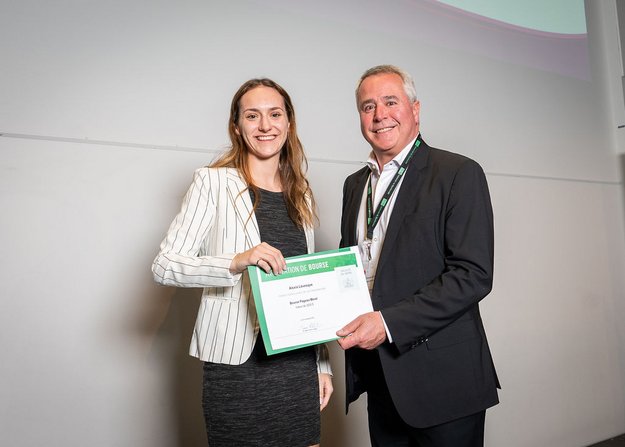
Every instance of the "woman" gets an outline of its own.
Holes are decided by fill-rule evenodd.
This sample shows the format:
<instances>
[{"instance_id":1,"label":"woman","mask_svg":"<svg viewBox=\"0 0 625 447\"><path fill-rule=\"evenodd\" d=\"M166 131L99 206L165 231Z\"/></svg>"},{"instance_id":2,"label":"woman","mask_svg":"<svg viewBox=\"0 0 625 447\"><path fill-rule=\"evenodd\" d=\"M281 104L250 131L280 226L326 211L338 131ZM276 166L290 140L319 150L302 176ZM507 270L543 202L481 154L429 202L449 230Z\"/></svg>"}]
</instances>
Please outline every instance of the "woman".
<instances>
[{"instance_id":1,"label":"woman","mask_svg":"<svg viewBox=\"0 0 625 447\"><path fill-rule=\"evenodd\" d=\"M182 287L203 287L203 294L191 343L190 354L204 361L203 408L210 447L231 446L280 446L291 447L317 445L320 440L320 412L327 404L333 390L327 348L322 345L269 356L265 353L247 272L247 266L255 265L267 272L281 273L287 267L283 258L313 252L314 199L302 168L306 161L302 146L297 135L294 111L290 97L282 87L268 79L252 79L241 86L232 99L229 123L231 149L209 167L197 170L179 213L171 225L152 267L155 280L161 284Z\"/></svg>"}]
</instances>

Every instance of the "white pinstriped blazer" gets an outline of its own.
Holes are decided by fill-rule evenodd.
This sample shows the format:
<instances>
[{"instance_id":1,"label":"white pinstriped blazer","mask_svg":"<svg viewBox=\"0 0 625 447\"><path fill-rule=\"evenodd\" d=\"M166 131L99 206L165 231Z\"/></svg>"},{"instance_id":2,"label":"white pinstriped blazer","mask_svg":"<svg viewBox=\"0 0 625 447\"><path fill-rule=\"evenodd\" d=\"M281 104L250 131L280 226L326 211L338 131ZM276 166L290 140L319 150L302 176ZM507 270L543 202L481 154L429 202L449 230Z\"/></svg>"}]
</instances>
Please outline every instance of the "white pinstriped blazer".
<instances>
[{"instance_id":1,"label":"white pinstriped blazer","mask_svg":"<svg viewBox=\"0 0 625 447\"><path fill-rule=\"evenodd\" d=\"M251 213L253 206L248 193L241 193L248 187L235 168L201 168L195 171L192 183L184 198L180 211L172 223L153 263L152 270L156 282L167 286L186 287L204 287L190 347L190 355L205 361L235 365L242 364L250 357L259 329L255 305L247 272L234 275L228 270L235 255L261 243L260 235L255 215ZM328 353L326 345L318 345L317 350L318 372L331 373ZM305 229L308 253L314 252L314 233L310 227Z\"/></svg>"}]
</instances>

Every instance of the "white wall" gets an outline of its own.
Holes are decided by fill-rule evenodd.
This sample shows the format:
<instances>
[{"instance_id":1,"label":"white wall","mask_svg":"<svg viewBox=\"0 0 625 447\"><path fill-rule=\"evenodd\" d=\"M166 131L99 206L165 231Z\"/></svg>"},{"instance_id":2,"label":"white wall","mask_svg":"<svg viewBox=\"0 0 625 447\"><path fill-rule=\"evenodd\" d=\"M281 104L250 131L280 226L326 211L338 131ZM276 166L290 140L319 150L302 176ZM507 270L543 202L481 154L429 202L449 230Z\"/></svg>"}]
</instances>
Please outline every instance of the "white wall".
<instances>
[{"instance_id":1,"label":"white wall","mask_svg":"<svg viewBox=\"0 0 625 447\"><path fill-rule=\"evenodd\" d=\"M588 3L588 77L575 65L570 72L537 56L536 36L501 31L439 11L436 1L399 1L384 10L374 1L262 2L68 1L0 1L0 279L0 445L179 447L205 444L200 404L200 364L186 354L198 301L198 291L163 288L152 284L150 264L196 168L205 164L227 144L226 124L229 101L236 88L249 77L270 76L287 88L295 102L301 135L310 159L309 175L320 206L319 250L337 246L342 180L359 167L368 150L360 135L352 88L363 70L378 63L396 63L414 74L422 106L422 132L429 144L470 155L485 167L491 190L496 220L496 285L481 307L502 386L500 405L487 412L487 446L583 446L625 431L625 330L620 322L625 312L625 233L620 153L625 152L616 122L619 118L612 59L618 49L613 0ZM323 446L366 447L368 443L364 398L344 416L342 353L332 346L336 393L323 418Z\"/></svg>"}]
</instances>

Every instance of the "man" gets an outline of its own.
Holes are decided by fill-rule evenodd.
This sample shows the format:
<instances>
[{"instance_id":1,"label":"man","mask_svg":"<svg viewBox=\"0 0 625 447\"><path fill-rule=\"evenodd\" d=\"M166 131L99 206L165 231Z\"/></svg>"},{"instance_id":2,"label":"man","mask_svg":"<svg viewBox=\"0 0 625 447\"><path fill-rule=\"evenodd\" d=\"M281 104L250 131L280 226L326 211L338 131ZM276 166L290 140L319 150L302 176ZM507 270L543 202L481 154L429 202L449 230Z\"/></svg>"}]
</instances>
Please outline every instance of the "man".
<instances>
[{"instance_id":1,"label":"man","mask_svg":"<svg viewBox=\"0 0 625 447\"><path fill-rule=\"evenodd\" d=\"M356 91L362 134L372 148L366 167L348 177L344 183L340 246L359 245L375 311L360 316L338 331L339 343L346 352L346 375L347 405L367 391L370 438L373 446L470 447L483 445L485 409L498 403L497 391L498 383L477 303L491 291L493 267L493 218L487 183L481 167L475 162L461 155L429 147L421 137L419 130L419 105L411 76L397 67L385 65L372 68L362 75Z\"/></svg>"}]
</instances>

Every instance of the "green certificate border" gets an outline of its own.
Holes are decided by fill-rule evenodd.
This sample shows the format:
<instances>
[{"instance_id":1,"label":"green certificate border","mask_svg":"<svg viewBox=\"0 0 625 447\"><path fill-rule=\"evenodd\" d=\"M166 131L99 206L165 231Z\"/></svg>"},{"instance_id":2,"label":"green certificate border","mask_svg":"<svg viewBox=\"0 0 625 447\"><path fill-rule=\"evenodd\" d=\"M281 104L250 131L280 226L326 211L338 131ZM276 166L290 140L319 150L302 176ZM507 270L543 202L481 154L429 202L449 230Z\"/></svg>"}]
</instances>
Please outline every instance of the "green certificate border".
<instances>
[{"instance_id":1,"label":"green certificate border","mask_svg":"<svg viewBox=\"0 0 625 447\"><path fill-rule=\"evenodd\" d=\"M346 247L338 249L325 251L285 258L287 262L287 269L283 274L279 275L267 274L263 270L256 266L247 266L251 286L256 307L259 324L267 354L272 355L324 343L338 339L339 337L335 337L318 341L276 349L272 347L266 321L265 314L260 289L260 283L279 279L332 270L337 267L349 265L359 265L355 255L352 250L353 247ZM313 270L305 272L298 271L294 272L289 270L297 270L298 264L305 264L311 262L308 260L298 262L299 259L332 254L338 255L331 258L330 266L322 270ZM329 258L324 258L325 262Z\"/></svg>"}]
</instances>

